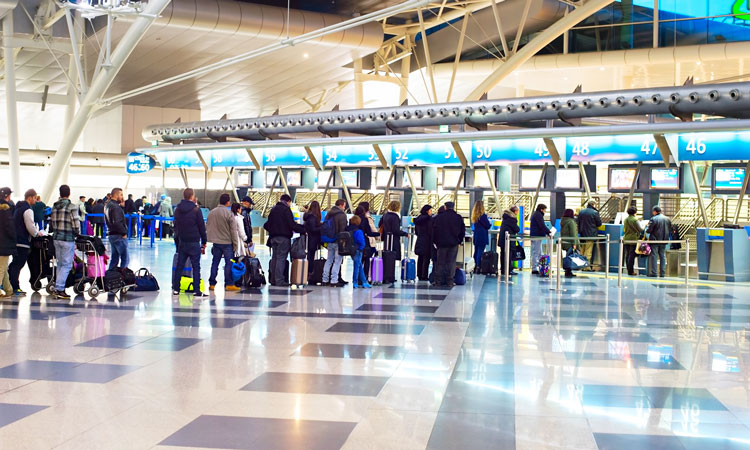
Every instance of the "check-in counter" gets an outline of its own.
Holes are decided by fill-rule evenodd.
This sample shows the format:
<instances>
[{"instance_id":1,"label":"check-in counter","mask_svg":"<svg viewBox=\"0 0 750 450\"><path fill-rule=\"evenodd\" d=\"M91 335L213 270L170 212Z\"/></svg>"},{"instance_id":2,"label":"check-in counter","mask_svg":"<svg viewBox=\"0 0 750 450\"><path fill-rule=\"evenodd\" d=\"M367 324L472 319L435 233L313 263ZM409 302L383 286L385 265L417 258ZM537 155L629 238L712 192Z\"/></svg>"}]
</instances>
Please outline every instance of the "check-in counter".
<instances>
[{"instance_id":1,"label":"check-in counter","mask_svg":"<svg viewBox=\"0 0 750 450\"><path fill-rule=\"evenodd\" d=\"M697 249L699 278L703 280L711 280L731 282L741 282L750 281L750 241L747 229L697 228Z\"/></svg>"}]
</instances>

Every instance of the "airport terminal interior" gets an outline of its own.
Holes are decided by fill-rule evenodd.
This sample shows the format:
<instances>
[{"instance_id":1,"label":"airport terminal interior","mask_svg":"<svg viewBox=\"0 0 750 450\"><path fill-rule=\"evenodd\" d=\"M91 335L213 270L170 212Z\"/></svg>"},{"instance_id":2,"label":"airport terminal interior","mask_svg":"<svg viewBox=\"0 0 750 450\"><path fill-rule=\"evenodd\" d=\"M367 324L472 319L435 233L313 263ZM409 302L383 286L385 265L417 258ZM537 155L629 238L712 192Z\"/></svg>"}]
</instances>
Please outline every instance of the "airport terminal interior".
<instances>
[{"instance_id":1,"label":"airport terminal interior","mask_svg":"<svg viewBox=\"0 0 750 450\"><path fill-rule=\"evenodd\" d=\"M750 0L0 0L0 259L0 449L510 450L750 449Z\"/></svg>"}]
</instances>

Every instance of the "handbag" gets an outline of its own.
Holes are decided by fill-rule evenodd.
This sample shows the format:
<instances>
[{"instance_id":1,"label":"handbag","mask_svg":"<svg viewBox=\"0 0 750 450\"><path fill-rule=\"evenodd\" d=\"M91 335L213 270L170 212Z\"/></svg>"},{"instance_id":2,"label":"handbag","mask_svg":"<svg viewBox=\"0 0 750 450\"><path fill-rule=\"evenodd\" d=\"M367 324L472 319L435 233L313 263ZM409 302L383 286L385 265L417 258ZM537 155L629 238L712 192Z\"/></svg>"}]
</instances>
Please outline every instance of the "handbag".
<instances>
[{"instance_id":1,"label":"handbag","mask_svg":"<svg viewBox=\"0 0 750 450\"><path fill-rule=\"evenodd\" d=\"M516 242L512 249L511 247L510 254L510 260L513 261L522 261L526 259L526 256L524 248Z\"/></svg>"},{"instance_id":2,"label":"handbag","mask_svg":"<svg viewBox=\"0 0 750 450\"><path fill-rule=\"evenodd\" d=\"M570 249L563 260L563 269L568 270L580 270L590 265L588 259L582 255L576 250Z\"/></svg>"},{"instance_id":3,"label":"handbag","mask_svg":"<svg viewBox=\"0 0 750 450\"><path fill-rule=\"evenodd\" d=\"M238 258L234 260L231 267L231 270L234 282L241 281L246 271L246 267L244 263Z\"/></svg>"},{"instance_id":4,"label":"handbag","mask_svg":"<svg viewBox=\"0 0 750 450\"><path fill-rule=\"evenodd\" d=\"M635 253L642 256L649 256L651 253L651 248L647 241L639 241L636 246L636 248Z\"/></svg>"},{"instance_id":5,"label":"handbag","mask_svg":"<svg viewBox=\"0 0 750 450\"><path fill-rule=\"evenodd\" d=\"M132 291L144 292L151 291L159 291L160 288L157 280L153 274L146 268L142 268L136 273L135 286Z\"/></svg>"}]
</instances>

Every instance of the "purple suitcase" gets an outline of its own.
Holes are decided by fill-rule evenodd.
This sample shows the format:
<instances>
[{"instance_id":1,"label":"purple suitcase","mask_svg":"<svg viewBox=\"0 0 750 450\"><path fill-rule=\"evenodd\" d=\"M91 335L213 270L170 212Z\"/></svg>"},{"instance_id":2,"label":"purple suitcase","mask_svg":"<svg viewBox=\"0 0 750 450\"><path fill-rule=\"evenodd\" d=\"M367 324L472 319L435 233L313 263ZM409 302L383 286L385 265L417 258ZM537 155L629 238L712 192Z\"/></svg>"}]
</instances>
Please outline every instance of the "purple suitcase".
<instances>
[{"instance_id":1,"label":"purple suitcase","mask_svg":"<svg viewBox=\"0 0 750 450\"><path fill-rule=\"evenodd\" d=\"M375 256L371 258L370 273L370 280L371 284L383 284L383 260L380 256Z\"/></svg>"}]
</instances>

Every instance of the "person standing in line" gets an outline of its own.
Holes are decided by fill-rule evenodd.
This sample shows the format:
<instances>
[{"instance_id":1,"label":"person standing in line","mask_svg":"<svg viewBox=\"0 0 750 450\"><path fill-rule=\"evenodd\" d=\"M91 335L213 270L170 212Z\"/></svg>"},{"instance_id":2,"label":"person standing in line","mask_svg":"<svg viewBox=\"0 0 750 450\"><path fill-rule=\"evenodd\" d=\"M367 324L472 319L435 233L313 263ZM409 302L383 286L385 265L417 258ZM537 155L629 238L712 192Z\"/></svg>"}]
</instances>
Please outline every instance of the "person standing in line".
<instances>
[{"instance_id":1,"label":"person standing in line","mask_svg":"<svg viewBox=\"0 0 750 450\"><path fill-rule=\"evenodd\" d=\"M635 206L630 206L627 210L628 217L625 220L623 224L623 240L629 243L624 243L623 250L625 254L627 271L629 276L636 276L637 274L634 269L635 260L637 256L636 252L637 244L635 241L639 240L643 235L644 231L639 222L636 216L637 210ZM627 241L633 241L631 243Z\"/></svg>"},{"instance_id":2,"label":"person standing in line","mask_svg":"<svg viewBox=\"0 0 750 450\"><path fill-rule=\"evenodd\" d=\"M672 227L671 221L666 216L662 214L662 209L658 206L654 206L652 210L653 214L647 228L647 232L650 240L655 241L669 241ZM666 271L666 247L668 244L659 244L651 243L651 254L649 257L649 277L657 277L657 256L659 265L659 277L665 277Z\"/></svg>"},{"instance_id":3,"label":"person standing in line","mask_svg":"<svg viewBox=\"0 0 750 450\"><path fill-rule=\"evenodd\" d=\"M125 200L123 208L124 212L127 217L127 222L129 226L130 236L128 237L134 237L136 231L135 220L132 216L136 211L135 203L133 199L133 194L128 194L127 200Z\"/></svg>"},{"instance_id":4,"label":"person standing in line","mask_svg":"<svg viewBox=\"0 0 750 450\"><path fill-rule=\"evenodd\" d=\"M123 191L119 188L114 188L111 193L110 200L105 207L105 220L107 225L109 241L112 255L109 266L110 270L118 267L123 268L127 268L129 263L128 244L128 228L123 209L121 205L124 199Z\"/></svg>"},{"instance_id":5,"label":"person standing in line","mask_svg":"<svg viewBox=\"0 0 750 450\"><path fill-rule=\"evenodd\" d=\"M384 243L384 250L392 251L396 253L396 261L400 261L402 258L401 238L408 236L408 233L402 230L402 222L400 214L402 204L398 201L391 201L388 206L387 211L381 219L379 226L382 230L382 240ZM382 283L387 284L395 283L396 279L384 279ZM390 247L387 246L390 242Z\"/></svg>"},{"instance_id":6,"label":"person standing in line","mask_svg":"<svg viewBox=\"0 0 750 450\"><path fill-rule=\"evenodd\" d=\"M505 243L506 233L509 235L511 252L516 241L515 236L519 235L521 231L518 222L518 217L519 207L515 205L503 212L501 226L499 230L498 244L500 248L500 258L501 276L505 274L506 255L505 252ZM508 268L510 275L516 275L517 273L513 271L513 267L512 266ZM509 261L512 265L512 260Z\"/></svg>"},{"instance_id":7,"label":"person standing in line","mask_svg":"<svg viewBox=\"0 0 750 450\"><path fill-rule=\"evenodd\" d=\"M530 237L534 238L538 238L550 236L553 232L546 225L544 218L547 208L547 206L543 204L538 204L530 220ZM542 252L542 246L544 241L533 239L531 242L531 262L532 274L539 275L539 264Z\"/></svg>"},{"instance_id":8,"label":"person standing in line","mask_svg":"<svg viewBox=\"0 0 750 450\"><path fill-rule=\"evenodd\" d=\"M433 217L434 211L431 205L427 204L422 207L419 214L414 220L415 232L416 236L415 251L417 257L417 277L419 281L428 281L429 277L429 269L433 254Z\"/></svg>"},{"instance_id":9,"label":"person standing in line","mask_svg":"<svg viewBox=\"0 0 750 450\"><path fill-rule=\"evenodd\" d=\"M253 243L253 231L251 215L254 206L254 202L250 196L246 196L242 199L241 206L242 204L241 214L243 221L243 225L245 230L246 240L245 242L251 247Z\"/></svg>"},{"instance_id":10,"label":"person standing in line","mask_svg":"<svg viewBox=\"0 0 750 450\"><path fill-rule=\"evenodd\" d=\"M343 260L343 256L338 253L338 246L336 239L340 233L346 230L347 224L347 219L345 211L346 205L346 201L339 198L327 213L325 220L333 230L334 233L333 242L328 242L332 239L322 235L322 241L327 244L328 256L324 268L322 284L324 286L328 285L334 287L343 287L347 284L339 279Z\"/></svg>"},{"instance_id":11,"label":"person standing in line","mask_svg":"<svg viewBox=\"0 0 750 450\"><path fill-rule=\"evenodd\" d=\"M368 282L362 263L363 251L366 247L366 240L363 232L360 227L361 223L361 218L355 215L350 218L349 226L345 229L352 234L354 244L356 248L356 253L352 255L353 265L353 288L371 288L372 286Z\"/></svg>"},{"instance_id":12,"label":"person standing in line","mask_svg":"<svg viewBox=\"0 0 750 450\"><path fill-rule=\"evenodd\" d=\"M82 232L85 233L86 227L87 202L85 196L80 196L79 199L78 210L80 222L80 228Z\"/></svg>"},{"instance_id":13,"label":"person standing in line","mask_svg":"<svg viewBox=\"0 0 750 450\"><path fill-rule=\"evenodd\" d=\"M105 206L104 201L100 199L96 201L96 202L92 209L92 214L96 216L90 219L90 221L94 226L94 235L103 238L104 236L104 226L105 222L104 215Z\"/></svg>"},{"instance_id":14,"label":"person standing in line","mask_svg":"<svg viewBox=\"0 0 750 450\"><path fill-rule=\"evenodd\" d=\"M232 203L231 209L234 219L237 225L236 229L235 242L236 247L234 250L235 256L247 256L248 253L246 243L247 235L246 237L243 218L241 213L242 207L240 203Z\"/></svg>"},{"instance_id":15,"label":"person standing in line","mask_svg":"<svg viewBox=\"0 0 750 450\"><path fill-rule=\"evenodd\" d=\"M197 205L194 190L187 187L183 192L183 199L176 208L174 218L175 240L178 257L172 280L172 295L179 295L181 276L187 260L190 259L193 276L193 290L194 298L203 298L209 296L200 290L201 269L200 264L201 255L205 253L205 249L207 245L207 237L205 224L202 213Z\"/></svg>"},{"instance_id":16,"label":"person standing in line","mask_svg":"<svg viewBox=\"0 0 750 450\"><path fill-rule=\"evenodd\" d=\"M582 238L592 238L599 236L599 228L602 224L599 212L596 210L594 202L590 201L587 206L579 212L577 222L579 233ZM581 244L581 253L590 261L590 266L583 270L592 271L595 253L594 253L597 243L592 240L584 240Z\"/></svg>"},{"instance_id":17,"label":"person standing in line","mask_svg":"<svg viewBox=\"0 0 750 450\"><path fill-rule=\"evenodd\" d=\"M65 291L67 277L73 267L73 262L75 254L75 237L80 234L80 224L77 206L70 201L70 189L68 185L61 185L59 189L60 199L52 206L51 223L54 231L53 236L57 266L55 278L55 297L59 299L69 300L70 296Z\"/></svg>"},{"instance_id":18,"label":"person standing in line","mask_svg":"<svg viewBox=\"0 0 750 450\"><path fill-rule=\"evenodd\" d=\"M145 196L142 197L134 201L135 212L142 212L142 209L145 204L146 200Z\"/></svg>"},{"instance_id":19,"label":"person standing in line","mask_svg":"<svg viewBox=\"0 0 750 450\"><path fill-rule=\"evenodd\" d=\"M47 207L45 203L41 201L41 197L37 195L36 201L32 207L33 212L34 216L34 221L37 225L40 230L46 229L44 224L45 218L45 213Z\"/></svg>"},{"instance_id":20,"label":"person standing in line","mask_svg":"<svg viewBox=\"0 0 750 450\"><path fill-rule=\"evenodd\" d=\"M471 220L474 231L474 259L477 268L481 267L481 259L486 247L489 243L489 231L491 227L491 224L486 214L483 201L479 200L475 202L472 212Z\"/></svg>"},{"instance_id":21,"label":"person standing in line","mask_svg":"<svg viewBox=\"0 0 750 450\"><path fill-rule=\"evenodd\" d=\"M8 270L14 296L23 296L27 294L21 290L19 281L20 273L28 259L30 251L31 239L37 236L44 235L44 232L39 230L34 220L34 213L32 208L38 197L35 190L29 189L24 195L24 200L17 203L15 209L13 217L17 240L17 245L16 252L10 265Z\"/></svg>"},{"instance_id":22,"label":"person standing in line","mask_svg":"<svg viewBox=\"0 0 750 450\"><path fill-rule=\"evenodd\" d=\"M366 277L369 277L371 272L370 267L372 257L376 251L377 240L380 236L370 212L370 206L369 202L360 202L355 211L355 215L359 216L361 221L360 228L362 231L365 238L365 249L363 252L363 267Z\"/></svg>"},{"instance_id":23,"label":"person standing in line","mask_svg":"<svg viewBox=\"0 0 750 450\"><path fill-rule=\"evenodd\" d=\"M315 260L317 252L321 245L321 226L322 217L320 205L318 201L312 201L303 216L304 227L307 235L307 251L308 269L311 273L313 269L313 264Z\"/></svg>"},{"instance_id":24,"label":"person standing in line","mask_svg":"<svg viewBox=\"0 0 750 450\"><path fill-rule=\"evenodd\" d=\"M574 216L574 211L571 209L566 209L563 214L561 221L561 230L560 234L562 239L562 248L568 253L571 249L576 251L579 245L580 245L578 226ZM575 277L571 269L565 269L565 277L570 278Z\"/></svg>"},{"instance_id":25,"label":"person standing in line","mask_svg":"<svg viewBox=\"0 0 750 450\"><path fill-rule=\"evenodd\" d=\"M269 269L269 281L273 286L289 287L288 272L286 271L287 263L291 249L291 240L294 233L305 234L305 227L296 222L290 206L292 201L291 197L284 193L280 198L280 200L270 211L267 221L264 225L264 229L269 233L268 244L272 251L272 261L271 265L274 269L273 274Z\"/></svg>"},{"instance_id":26,"label":"person standing in line","mask_svg":"<svg viewBox=\"0 0 750 450\"><path fill-rule=\"evenodd\" d=\"M229 194L223 193L219 199L219 205L209 213L206 224L206 229L208 240L212 245L212 263L209 280L209 290L213 291L217 282L218 268L223 258L224 261L224 275L225 291L240 291L239 287L235 286L232 273L232 259L234 256L235 238L238 234L236 229L237 224L230 209L231 202Z\"/></svg>"},{"instance_id":27,"label":"person standing in line","mask_svg":"<svg viewBox=\"0 0 750 450\"><path fill-rule=\"evenodd\" d=\"M446 202L444 213L440 213L433 220L433 242L437 249L437 266L434 270L434 284L437 286L444 286L453 287L456 267L456 260L458 252L458 247L464 243L465 233L465 226L463 217L455 212L455 204L452 202Z\"/></svg>"},{"instance_id":28,"label":"person standing in line","mask_svg":"<svg viewBox=\"0 0 750 450\"><path fill-rule=\"evenodd\" d=\"M0 294L0 298L7 298L13 296L13 287L10 281L9 270L9 265L10 257L15 255L17 250L17 238L16 231L13 219L14 209L10 201L11 188L4 187L0 189L0 286L3 288Z\"/></svg>"}]
</instances>

